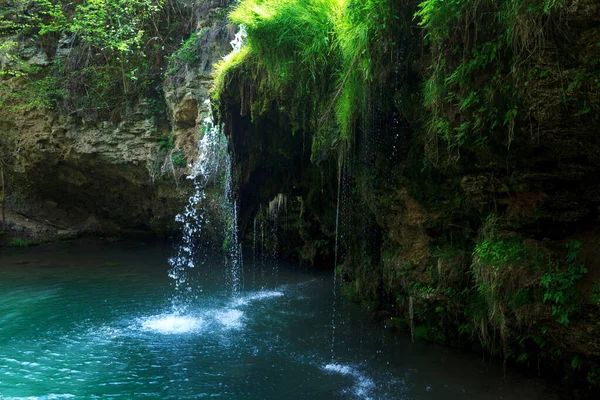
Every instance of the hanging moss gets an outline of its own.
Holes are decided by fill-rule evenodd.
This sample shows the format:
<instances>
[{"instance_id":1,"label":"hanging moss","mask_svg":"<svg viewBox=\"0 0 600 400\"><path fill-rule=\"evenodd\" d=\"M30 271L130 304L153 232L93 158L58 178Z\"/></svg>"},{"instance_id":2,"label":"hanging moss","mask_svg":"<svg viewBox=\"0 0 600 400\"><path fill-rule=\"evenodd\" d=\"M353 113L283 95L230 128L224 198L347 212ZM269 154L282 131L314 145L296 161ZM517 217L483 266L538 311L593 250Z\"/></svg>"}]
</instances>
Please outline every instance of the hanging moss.
<instances>
[{"instance_id":1,"label":"hanging moss","mask_svg":"<svg viewBox=\"0 0 600 400\"><path fill-rule=\"evenodd\" d=\"M313 160L318 160L335 148L340 149L351 140L356 123L365 109L366 92L376 76L383 74L381 58L393 48L393 27L397 25L394 12L394 2L387 0L358 1L354 0L247 0L241 2L229 16L232 21L245 26L248 34L247 43L243 51L217 65L213 100L219 103L224 93L235 89L228 85L237 75L240 81L252 82L252 88L240 88L242 104L255 120L274 103L283 112L290 116L294 130L300 128L313 134Z\"/></svg>"},{"instance_id":2,"label":"hanging moss","mask_svg":"<svg viewBox=\"0 0 600 400\"><path fill-rule=\"evenodd\" d=\"M458 153L458 149L466 143L482 147L491 141L502 142L509 148L519 128L531 123L532 116L527 104L535 93L531 91L531 82L542 80L553 69L560 68L561 61L556 60L556 65L548 66L542 61L549 39L558 35L564 35L565 29L561 22L563 11L570 1L566 0L516 0L504 1L472 0L426 0L420 4L415 16L424 31L424 40L431 50L431 62L423 90L423 103L429 112L425 118L430 142L440 140ZM578 115L593 115L597 108L594 101L600 93L598 63L596 57L592 57L583 69L570 80L565 78L563 87L565 107L573 104Z\"/></svg>"}]
</instances>

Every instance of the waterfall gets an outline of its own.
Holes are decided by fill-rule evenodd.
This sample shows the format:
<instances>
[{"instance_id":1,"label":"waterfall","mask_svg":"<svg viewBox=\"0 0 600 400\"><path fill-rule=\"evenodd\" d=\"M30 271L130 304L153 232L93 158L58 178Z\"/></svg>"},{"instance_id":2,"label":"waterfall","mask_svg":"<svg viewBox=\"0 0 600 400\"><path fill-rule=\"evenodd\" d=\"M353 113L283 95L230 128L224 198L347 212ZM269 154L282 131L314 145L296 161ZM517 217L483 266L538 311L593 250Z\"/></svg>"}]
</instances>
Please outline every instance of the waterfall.
<instances>
[{"instance_id":1,"label":"waterfall","mask_svg":"<svg viewBox=\"0 0 600 400\"><path fill-rule=\"evenodd\" d=\"M206 189L220 174L224 169L229 169L230 161L227 152L227 144L221 128L215 124L211 117L209 99L205 103L209 108L209 115L203 121L201 128L202 136L198 142L198 158L190 168L190 172L186 179L192 180L194 185L194 192L190 197L184 211L176 216L175 221L181 225L182 238L175 257L169 259L170 268L169 275L175 282L176 295L174 299L175 306L180 307L184 305L197 295L196 290L199 290L190 276L190 270L197 267L202 261L200 251L204 232L209 220L205 202L207 198Z\"/></svg>"},{"instance_id":2,"label":"waterfall","mask_svg":"<svg viewBox=\"0 0 600 400\"><path fill-rule=\"evenodd\" d=\"M228 273L228 282L233 296L237 295L241 289L242 263L241 247L238 236L238 209L231 167L231 158L227 150L227 140L223 132L222 126L216 124L212 117L212 112L209 99L203 101L209 111L203 120L200 128L197 159L189 168L190 172L186 179L193 181L194 189L183 212L176 216L175 221L181 225L182 237L175 256L169 259L170 268L169 275L174 281L176 293L172 300L174 309L178 311L184 309L202 290L192 276L191 270L201 265L203 261L201 251L205 238L206 228L209 222L207 199L207 188L212 185L216 187L224 186L218 197L224 217L223 249L226 255L226 262ZM233 49L224 59L229 58L241 49L246 34L245 27L241 26L231 44Z\"/></svg>"}]
</instances>

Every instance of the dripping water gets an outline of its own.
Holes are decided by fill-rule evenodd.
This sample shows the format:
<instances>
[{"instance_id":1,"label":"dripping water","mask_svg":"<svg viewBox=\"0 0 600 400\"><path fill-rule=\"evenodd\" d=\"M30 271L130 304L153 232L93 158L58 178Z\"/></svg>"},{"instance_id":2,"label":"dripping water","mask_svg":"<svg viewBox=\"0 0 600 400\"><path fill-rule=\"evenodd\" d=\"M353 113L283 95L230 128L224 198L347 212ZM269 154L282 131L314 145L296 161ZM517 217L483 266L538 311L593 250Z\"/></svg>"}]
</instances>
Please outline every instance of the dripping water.
<instances>
[{"instance_id":1,"label":"dripping water","mask_svg":"<svg viewBox=\"0 0 600 400\"><path fill-rule=\"evenodd\" d=\"M270 242L271 248L271 258L273 262L272 270L272 274L275 278L275 282L278 282L279 269L279 265L277 261L279 257L279 230L280 214L283 207L287 210L287 198L284 194L280 193L275 196L275 198L269 202L268 213L268 220L271 227L271 234L272 238Z\"/></svg>"},{"instance_id":2,"label":"dripping water","mask_svg":"<svg viewBox=\"0 0 600 400\"><path fill-rule=\"evenodd\" d=\"M337 291L337 275L338 253L339 220L340 204L341 179L342 171L342 165L341 161L338 165L338 182L337 201L336 206L335 237L334 260L333 283L332 327L331 352L331 359L333 363L335 353L334 353L336 334L336 313Z\"/></svg>"},{"instance_id":3,"label":"dripping water","mask_svg":"<svg viewBox=\"0 0 600 400\"><path fill-rule=\"evenodd\" d=\"M253 223L253 259L252 278L252 282L253 288L256 284L256 279L257 257L257 217L255 217Z\"/></svg>"},{"instance_id":4,"label":"dripping water","mask_svg":"<svg viewBox=\"0 0 600 400\"><path fill-rule=\"evenodd\" d=\"M261 219L261 289L264 289L265 277L265 257L266 253L265 242L265 221Z\"/></svg>"}]
</instances>

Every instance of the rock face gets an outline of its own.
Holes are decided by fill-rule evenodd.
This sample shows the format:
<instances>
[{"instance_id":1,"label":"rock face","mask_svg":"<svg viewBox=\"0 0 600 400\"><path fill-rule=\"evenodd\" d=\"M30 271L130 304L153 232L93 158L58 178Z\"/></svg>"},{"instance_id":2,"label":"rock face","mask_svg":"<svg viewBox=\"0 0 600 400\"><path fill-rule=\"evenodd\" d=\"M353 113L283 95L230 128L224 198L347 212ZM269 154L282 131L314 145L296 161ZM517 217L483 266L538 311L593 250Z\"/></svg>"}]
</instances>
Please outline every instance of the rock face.
<instances>
[{"instance_id":1,"label":"rock face","mask_svg":"<svg viewBox=\"0 0 600 400\"><path fill-rule=\"evenodd\" d=\"M161 176L161 170L153 170L159 162L158 141L169 132L158 126L156 118L149 113L140 111L135 113L119 124L102 122L91 125L47 113L33 112L10 116L15 146L12 180L13 195L10 202L16 209L32 215L42 214L60 224L94 232L115 232L121 229L151 229L163 231L169 226L174 210L185 195L185 188L177 188L175 179L181 176Z\"/></svg>"},{"instance_id":2,"label":"rock face","mask_svg":"<svg viewBox=\"0 0 600 400\"><path fill-rule=\"evenodd\" d=\"M186 171L185 160L192 161L196 156L196 145L201 121L208 112L208 106L203 102L208 98L213 64L230 51L234 28L225 21L225 10L232 1L202 1L190 11L197 22L195 32L203 32L196 44L197 56L193 63L187 63L177 71L168 73L163 84L163 91L167 106L164 110L157 109L149 99L141 99L126 111L120 122L88 120L84 115L62 115L54 111L17 109L5 107L0 112L0 151L5 163L7 202L10 210L38 219L51 221L53 225L80 232L111 234L131 231L167 234L174 228L174 215L182 209L190 191L190 183L184 178ZM22 57L29 63L45 66L50 63L44 53L33 47L23 49ZM60 60L68 47L59 41L53 61ZM15 79L14 90L19 91L19 82Z\"/></svg>"}]
</instances>

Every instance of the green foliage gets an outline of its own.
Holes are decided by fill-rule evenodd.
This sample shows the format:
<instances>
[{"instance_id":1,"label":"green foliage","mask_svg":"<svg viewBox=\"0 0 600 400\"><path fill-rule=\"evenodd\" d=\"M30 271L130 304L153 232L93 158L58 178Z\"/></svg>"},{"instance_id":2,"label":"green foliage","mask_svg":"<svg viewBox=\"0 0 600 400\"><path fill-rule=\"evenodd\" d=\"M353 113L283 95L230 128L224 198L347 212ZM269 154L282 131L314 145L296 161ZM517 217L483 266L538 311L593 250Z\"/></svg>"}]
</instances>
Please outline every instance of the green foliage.
<instances>
[{"instance_id":1,"label":"green foliage","mask_svg":"<svg viewBox=\"0 0 600 400\"><path fill-rule=\"evenodd\" d=\"M75 33L85 41L94 51L98 51L104 59L96 59L94 63L83 66L84 79L89 79L95 89L92 93L101 101L96 107L105 102L109 108L114 102L124 104L130 97L139 93L152 77L151 67L147 57L145 44L152 40L152 36L158 35L156 25L159 13L164 4L163 0L89 0L77 6L74 13L66 27L66 31ZM85 87L87 82L82 79L79 84ZM147 29L153 26L155 31L150 33ZM77 106L85 108L85 103Z\"/></svg>"},{"instance_id":2,"label":"green foliage","mask_svg":"<svg viewBox=\"0 0 600 400\"><path fill-rule=\"evenodd\" d=\"M388 326L392 327L400 331L409 331L410 329L410 325L408 321L404 318L393 317L388 320Z\"/></svg>"},{"instance_id":3,"label":"green foliage","mask_svg":"<svg viewBox=\"0 0 600 400\"><path fill-rule=\"evenodd\" d=\"M23 79L23 83L20 85L19 90L15 90L11 87L0 83L0 107L6 107L6 109L11 111L41 109L52 109L56 104L65 94L64 90L61 88L57 77L46 73L38 67L29 67L26 71L27 75Z\"/></svg>"},{"instance_id":4,"label":"green foliage","mask_svg":"<svg viewBox=\"0 0 600 400\"><path fill-rule=\"evenodd\" d=\"M443 344L448 343L448 337L446 334L446 327L445 327L439 311L434 311L429 315L425 315L421 312L415 317L424 323L415 326L412 333L415 340L421 340Z\"/></svg>"},{"instance_id":5,"label":"green foliage","mask_svg":"<svg viewBox=\"0 0 600 400\"><path fill-rule=\"evenodd\" d=\"M399 277L403 277L408 275L410 271L414 269L415 267L415 265L409 262L408 262L404 264L400 267L400 268L396 270L396 276Z\"/></svg>"},{"instance_id":6,"label":"green foliage","mask_svg":"<svg viewBox=\"0 0 600 400\"><path fill-rule=\"evenodd\" d=\"M600 307L600 282L596 282L593 286L592 288L590 300L592 304L593 304Z\"/></svg>"},{"instance_id":7,"label":"green foliage","mask_svg":"<svg viewBox=\"0 0 600 400\"><path fill-rule=\"evenodd\" d=\"M386 0L246 0L240 2L229 16L232 21L245 26L248 34L247 43L242 52L218 64L212 100L219 101L233 79L256 81L253 93L243 93L242 103L247 104L254 119L269 109L274 102L291 118L294 130L302 128L315 133L313 137L313 160L322 157L334 148L340 148L351 139L355 123L365 109L365 94L378 72L379 60L391 47L392 40L389 33L395 20L393 2Z\"/></svg>"},{"instance_id":8,"label":"green foliage","mask_svg":"<svg viewBox=\"0 0 600 400\"><path fill-rule=\"evenodd\" d=\"M177 150L172 153L171 159L173 164L174 165L178 167L183 168L187 166L187 158L182 150Z\"/></svg>"},{"instance_id":9,"label":"green foliage","mask_svg":"<svg viewBox=\"0 0 600 400\"><path fill-rule=\"evenodd\" d=\"M494 268L501 268L502 266L524 262L526 258L526 250L522 241L518 238L501 239L489 238L485 238L476 245L472 254L484 262L493 265Z\"/></svg>"},{"instance_id":10,"label":"green foliage","mask_svg":"<svg viewBox=\"0 0 600 400\"><path fill-rule=\"evenodd\" d=\"M141 97L155 98L160 90L158 82L162 77L167 55L174 50L170 40L189 34L189 25L181 22L166 24L162 22L175 16L182 17L182 10L190 6L179 2L170 2L167 7L164 0L87 0L75 3L59 0L8 0L7 8L0 11L0 103L15 109L53 108L59 106L64 113L81 112L86 118L105 117L118 117ZM49 60L57 56L49 66L37 67L30 65L25 54L36 48L43 50ZM56 53L58 40L62 37L74 42L70 50ZM24 89L18 94L14 93L14 87L24 85ZM191 54L186 47L184 54L185 62Z\"/></svg>"},{"instance_id":11,"label":"green foliage","mask_svg":"<svg viewBox=\"0 0 600 400\"><path fill-rule=\"evenodd\" d=\"M8 242L8 246L13 247L19 247L24 248L29 247L34 243L30 241L18 238L14 238L16 239L13 239Z\"/></svg>"},{"instance_id":12,"label":"green foliage","mask_svg":"<svg viewBox=\"0 0 600 400\"><path fill-rule=\"evenodd\" d=\"M364 301L364 296L361 296L358 292L355 285L352 283L348 284L344 284L342 287L342 291L343 295L351 301L353 302L360 303L363 299Z\"/></svg>"},{"instance_id":13,"label":"green foliage","mask_svg":"<svg viewBox=\"0 0 600 400\"><path fill-rule=\"evenodd\" d=\"M593 387L600 387L600 368L593 368L587 375L587 382Z\"/></svg>"},{"instance_id":14,"label":"green foliage","mask_svg":"<svg viewBox=\"0 0 600 400\"><path fill-rule=\"evenodd\" d=\"M200 38L206 34L210 29L206 28L197 33L193 33L188 39L182 42L181 47L169 56L167 57L168 61L168 66L166 76L172 75L179 71L184 65L190 65L199 60L199 55L198 42Z\"/></svg>"},{"instance_id":15,"label":"green foliage","mask_svg":"<svg viewBox=\"0 0 600 400\"><path fill-rule=\"evenodd\" d=\"M167 136L165 135L160 138L158 142L158 146L159 150L166 153L174 149L175 146L174 141L174 136Z\"/></svg>"},{"instance_id":16,"label":"green foliage","mask_svg":"<svg viewBox=\"0 0 600 400\"><path fill-rule=\"evenodd\" d=\"M509 147L514 137L516 123L527 115L521 106L531 72L528 62L532 54L541 49L548 20L563 7L563 0L510 0L502 2L491 2L479 0L426 0L421 3L415 17L424 31L425 43L430 45L433 60L424 87L423 103L430 113L425 119L430 134L442 138L449 147L459 147L468 141L474 142L487 140L491 133L503 134ZM461 114L461 118L454 118L457 109Z\"/></svg>"},{"instance_id":17,"label":"green foliage","mask_svg":"<svg viewBox=\"0 0 600 400\"><path fill-rule=\"evenodd\" d=\"M552 265L550 269L543 275L540 282L540 286L546 290L543 297L543 302L548 302L552 304L552 315L556 316L557 322L566 326L569 324L569 318L572 313L578 311L579 307L577 302L579 295L576 285L579 280L587 273L587 268L579 259L579 250L581 243L577 241L572 241L565 244L568 250L566 258L566 268L561 268L557 265Z\"/></svg>"},{"instance_id":18,"label":"green foliage","mask_svg":"<svg viewBox=\"0 0 600 400\"><path fill-rule=\"evenodd\" d=\"M579 356L577 355L576 355L572 357L571 364L571 369L576 370L577 370L581 369L583 362Z\"/></svg>"},{"instance_id":19,"label":"green foliage","mask_svg":"<svg viewBox=\"0 0 600 400\"><path fill-rule=\"evenodd\" d=\"M162 136L158 142L158 159L163 161L154 165L154 173L158 173L166 167L171 170L173 166L181 168L185 168L187 165L187 158L182 149L175 149L174 136Z\"/></svg>"},{"instance_id":20,"label":"green foliage","mask_svg":"<svg viewBox=\"0 0 600 400\"><path fill-rule=\"evenodd\" d=\"M526 245L522 237L503 237L498 231L498 219L494 214L487 218L482 230L482 236L472 252L473 258L471 269L474 279L474 285L468 300L468 313L474 321L473 326L465 325L464 332L479 339L483 347L493 353L501 354L506 358L524 358L523 352L513 350L510 345L516 335L510 328L516 324L532 324L531 320L520 322L517 316L522 306L535 302L536 298L537 271L544 265L544 255L534 247Z\"/></svg>"}]
</instances>

